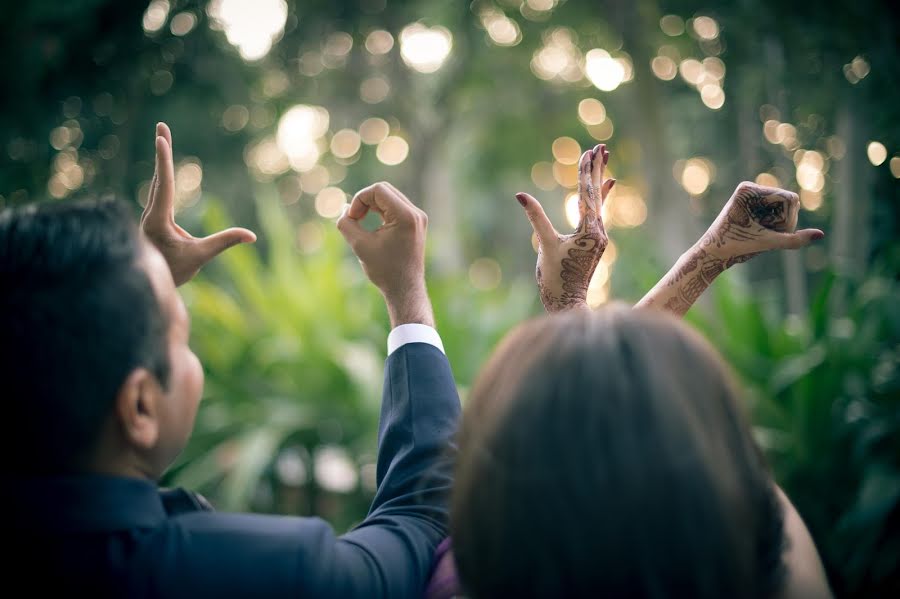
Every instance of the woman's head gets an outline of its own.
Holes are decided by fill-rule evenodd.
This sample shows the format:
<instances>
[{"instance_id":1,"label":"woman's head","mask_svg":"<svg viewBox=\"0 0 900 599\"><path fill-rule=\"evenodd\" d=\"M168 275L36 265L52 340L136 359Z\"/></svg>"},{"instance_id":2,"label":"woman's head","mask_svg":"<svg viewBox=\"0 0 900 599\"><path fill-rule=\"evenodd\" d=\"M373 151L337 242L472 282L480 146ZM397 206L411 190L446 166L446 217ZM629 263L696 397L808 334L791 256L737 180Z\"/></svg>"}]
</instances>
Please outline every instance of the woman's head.
<instances>
[{"instance_id":1,"label":"woman's head","mask_svg":"<svg viewBox=\"0 0 900 599\"><path fill-rule=\"evenodd\" d=\"M739 409L728 371L714 350L689 328L661 314L614 307L595 313L576 311L531 321L507 336L482 372L469 399L460 436L460 455L452 508L452 534L461 580L473 597L528 596L751 597L768 594L780 583L781 515L765 466Z\"/></svg>"}]
</instances>

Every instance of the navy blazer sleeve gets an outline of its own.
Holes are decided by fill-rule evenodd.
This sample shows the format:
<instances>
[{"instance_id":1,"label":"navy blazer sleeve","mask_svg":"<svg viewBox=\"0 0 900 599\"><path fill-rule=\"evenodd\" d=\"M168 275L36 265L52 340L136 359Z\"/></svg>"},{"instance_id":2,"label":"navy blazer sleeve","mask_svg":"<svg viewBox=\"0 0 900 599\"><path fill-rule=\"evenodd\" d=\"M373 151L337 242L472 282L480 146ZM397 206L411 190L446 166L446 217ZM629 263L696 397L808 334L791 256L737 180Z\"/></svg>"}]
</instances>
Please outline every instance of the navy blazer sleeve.
<instances>
[{"instance_id":1,"label":"navy blazer sleeve","mask_svg":"<svg viewBox=\"0 0 900 599\"><path fill-rule=\"evenodd\" d=\"M426 343L410 343L399 348L387 358L379 435L376 495L367 518L351 532L337 537L327 523L315 518L306 518L197 512L169 519L164 530L151 531L138 545L145 558L131 562L145 572L132 572L132 580L146 581L133 590L134 596L180 596L333 597L400 598L421 596L431 569L434 550L447 533L448 502L455 450L453 442L461 409L449 363L443 352Z\"/></svg>"}]
</instances>

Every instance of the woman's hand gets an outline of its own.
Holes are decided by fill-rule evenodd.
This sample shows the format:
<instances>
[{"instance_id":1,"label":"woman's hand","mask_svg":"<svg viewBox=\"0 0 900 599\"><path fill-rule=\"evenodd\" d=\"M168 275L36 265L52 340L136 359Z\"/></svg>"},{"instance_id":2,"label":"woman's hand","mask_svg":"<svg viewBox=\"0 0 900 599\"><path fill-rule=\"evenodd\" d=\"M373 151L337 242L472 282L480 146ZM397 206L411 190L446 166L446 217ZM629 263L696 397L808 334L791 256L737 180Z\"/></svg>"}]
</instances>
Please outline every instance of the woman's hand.
<instances>
[{"instance_id":1,"label":"woman's hand","mask_svg":"<svg viewBox=\"0 0 900 599\"><path fill-rule=\"evenodd\" d=\"M579 202L580 222L572 235L560 235L552 225L539 202L529 194L519 193L516 197L525 210L537 237L539 246L536 270L536 277L542 302L546 310L551 313L574 308L587 308L586 300L589 283L596 267L608 243L608 239L601 216L602 203L615 183L615 179L604 180L604 171L610 155L603 143L582 154L579 165Z\"/></svg>"},{"instance_id":2,"label":"woman's hand","mask_svg":"<svg viewBox=\"0 0 900 599\"><path fill-rule=\"evenodd\" d=\"M719 215L701 239L698 245L707 252L723 261L723 269L748 260L759 253L774 249L797 249L825 236L819 229L807 229L795 232L799 210L799 198L795 193L782 189L762 186L751 182L741 182Z\"/></svg>"},{"instance_id":3,"label":"woman's hand","mask_svg":"<svg viewBox=\"0 0 900 599\"><path fill-rule=\"evenodd\" d=\"M776 249L797 249L825 236L819 229L806 229L795 232L799 210L799 199L796 194L782 189L761 186L751 182L742 182L737 188L717 218L698 242L681 257L660 282L637 303L635 307L660 307L682 317L718 275L735 264L744 262L765 251Z\"/></svg>"},{"instance_id":4,"label":"woman's hand","mask_svg":"<svg viewBox=\"0 0 900 599\"><path fill-rule=\"evenodd\" d=\"M257 236L247 229L231 228L203 238L194 238L174 221L175 180L171 132L166 124L158 123L156 130L156 165L146 206L141 217L141 228L146 236L163 255L171 271L175 285L179 286L193 278L205 264L227 249L239 243L254 242Z\"/></svg>"}]
</instances>

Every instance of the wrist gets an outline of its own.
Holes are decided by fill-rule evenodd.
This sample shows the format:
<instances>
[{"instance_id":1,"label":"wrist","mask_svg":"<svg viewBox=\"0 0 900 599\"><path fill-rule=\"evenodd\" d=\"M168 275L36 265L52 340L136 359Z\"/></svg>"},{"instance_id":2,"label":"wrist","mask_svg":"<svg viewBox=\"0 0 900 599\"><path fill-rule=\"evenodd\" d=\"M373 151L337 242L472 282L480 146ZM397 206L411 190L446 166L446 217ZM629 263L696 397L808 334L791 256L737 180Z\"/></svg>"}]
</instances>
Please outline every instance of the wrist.
<instances>
[{"instance_id":1,"label":"wrist","mask_svg":"<svg viewBox=\"0 0 900 599\"><path fill-rule=\"evenodd\" d=\"M382 290L389 316L392 329L404 324L416 323L434 327L435 323L431 304L424 281L421 281L398 290Z\"/></svg>"}]
</instances>

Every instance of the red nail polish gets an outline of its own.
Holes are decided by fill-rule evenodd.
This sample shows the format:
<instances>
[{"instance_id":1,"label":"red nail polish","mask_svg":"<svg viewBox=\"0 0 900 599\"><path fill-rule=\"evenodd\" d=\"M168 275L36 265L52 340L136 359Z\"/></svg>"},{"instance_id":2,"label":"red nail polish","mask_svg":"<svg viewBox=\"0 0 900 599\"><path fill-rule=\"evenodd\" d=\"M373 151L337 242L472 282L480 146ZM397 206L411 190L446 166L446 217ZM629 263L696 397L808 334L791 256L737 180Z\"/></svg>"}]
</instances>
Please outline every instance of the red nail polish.
<instances>
[{"instance_id":1,"label":"red nail polish","mask_svg":"<svg viewBox=\"0 0 900 599\"><path fill-rule=\"evenodd\" d=\"M813 233L811 238L815 241L818 240L823 239L825 236L824 232L818 231L814 233Z\"/></svg>"},{"instance_id":2,"label":"red nail polish","mask_svg":"<svg viewBox=\"0 0 900 599\"><path fill-rule=\"evenodd\" d=\"M524 194L519 193L515 196L519 203L524 207L527 205L527 200Z\"/></svg>"}]
</instances>

